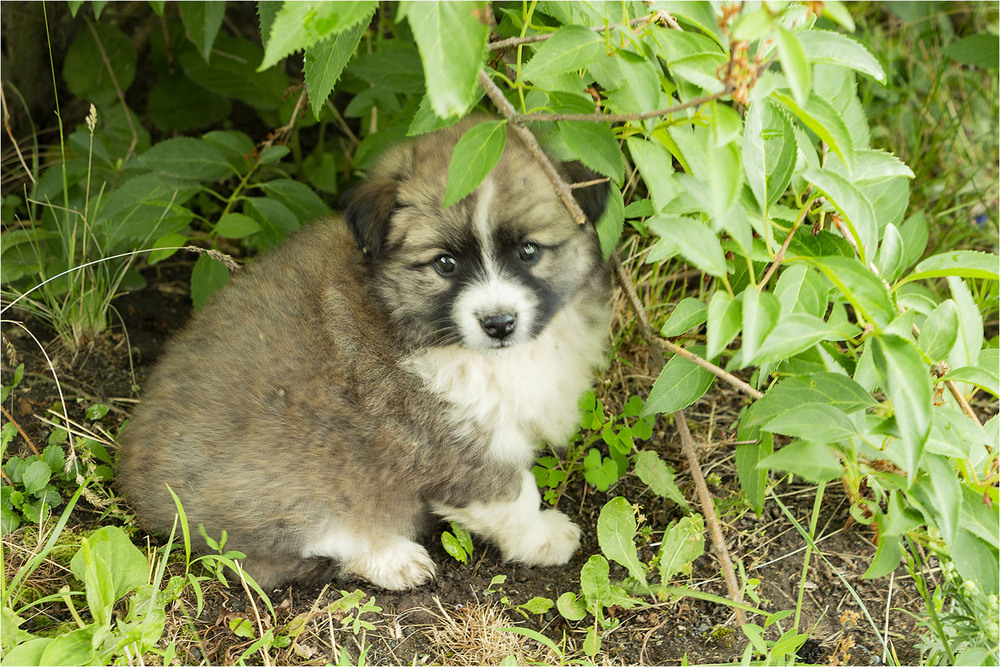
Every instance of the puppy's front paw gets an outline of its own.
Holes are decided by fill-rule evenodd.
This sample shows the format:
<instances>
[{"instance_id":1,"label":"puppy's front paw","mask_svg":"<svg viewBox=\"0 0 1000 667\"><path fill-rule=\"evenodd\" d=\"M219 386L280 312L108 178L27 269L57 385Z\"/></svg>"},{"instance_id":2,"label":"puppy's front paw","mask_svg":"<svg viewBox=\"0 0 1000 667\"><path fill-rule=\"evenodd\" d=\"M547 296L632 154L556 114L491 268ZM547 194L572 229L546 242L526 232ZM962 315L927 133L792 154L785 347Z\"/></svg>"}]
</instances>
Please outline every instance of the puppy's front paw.
<instances>
[{"instance_id":1,"label":"puppy's front paw","mask_svg":"<svg viewBox=\"0 0 1000 667\"><path fill-rule=\"evenodd\" d=\"M388 590L403 590L415 588L429 581L435 574L435 565L425 549L420 545L408 540L401 540L392 544L375 546L372 550L354 559L345 565L345 570L358 575L379 586Z\"/></svg>"},{"instance_id":2,"label":"puppy's front paw","mask_svg":"<svg viewBox=\"0 0 1000 667\"><path fill-rule=\"evenodd\" d=\"M531 528L508 540L501 547L506 559L534 566L547 566L564 564L569 561L579 546L581 529L564 514L556 510L545 510L540 513Z\"/></svg>"}]
</instances>

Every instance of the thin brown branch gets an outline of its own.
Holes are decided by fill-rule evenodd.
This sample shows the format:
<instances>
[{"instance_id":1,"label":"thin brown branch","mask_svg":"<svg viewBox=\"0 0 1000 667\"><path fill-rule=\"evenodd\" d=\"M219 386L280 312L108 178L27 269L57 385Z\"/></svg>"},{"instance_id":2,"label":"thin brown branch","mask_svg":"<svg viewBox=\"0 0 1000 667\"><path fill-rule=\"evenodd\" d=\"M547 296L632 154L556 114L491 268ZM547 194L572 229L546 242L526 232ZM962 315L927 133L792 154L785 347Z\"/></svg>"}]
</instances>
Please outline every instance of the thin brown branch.
<instances>
[{"instance_id":1,"label":"thin brown branch","mask_svg":"<svg viewBox=\"0 0 1000 667\"><path fill-rule=\"evenodd\" d=\"M618 280L640 323L640 330L647 341L658 345L670 353L679 355L710 372L725 381L738 390L756 399L762 398L763 394L748 384L719 367L682 347L675 344L659 336L651 324L643 306L635 291L620 259L617 254L612 256L612 265L616 273Z\"/></svg>"},{"instance_id":2,"label":"thin brown branch","mask_svg":"<svg viewBox=\"0 0 1000 667\"><path fill-rule=\"evenodd\" d=\"M945 384L965 414L978 425L981 426L981 424L964 395L962 393L958 388L956 384L953 380L945 380Z\"/></svg>"},{"instance_id":3,"label":"thin brown branch","mask_svg":"<svg viewBox=\"0 0 1000 667\"><path fill-rule=\"evenodd\" d=\"M0 404L0 411L7 420L15 426L17 430L27 443L32 451L36 456L41 454L31 439L16 420L14 420L10 413Z\"/></svg>"},{"instance_id":4,"label":"thin brown branch","mask_svg":"<svg viewBox=\"0 0 1000 667\"><path fill-rule=\"evenodd\" d=\"M666 108L640 113L624 114L542 113L516 114L508 120L517 123L572 121L597 122L625 122L640 121L672 114L684 110L706 104L730 94L732 90L728 87L716 93L700 97Z\"/></svg>"},{"instance_id":5,"label":"thin brown branch","mask_svg":"<svg viewBox=\"0 0 1000 667\"><path fill-rule=\"evenodd\" d=\"M778 267L781 263L793 237L808 213L812 208L812 203L809 203L801 209L797 217L791 230L787 236L769 268L757 286L757 292L762 291Z\"/></svg>"},{"instance_id":6,"label":"thin brown branch","mask_svg":"<svg viewBox=\"0 0 1000 667\"><path fill-rule=\"evenodd\" d=\"M138 134L133 122L131 113L127 105L124 94L117 80L110 60L92 22L86 17L84 17L87 25L91 32L115 90L118 99L123 109L128 126L132 136L130 144L122 163L127 163L131 157L138 143Z\"/></svg>"},{"instance_id":7,"label":"thin brown branch","mask_svg":"<svg viewBox=\"0 0 1000 667\"><path fill-rule=\"evenodd\" d=\"M737 604L742 603L741 591L736 578L731 558L714 509L714 500L706 484L695 450L695 446L682 411L678 411L673 414L678 431L681 437L682 445L699 497L709 534L726 582L730 599ZM742 608L734 607L737 622L740 626L746 622Z\"/></svg>"},{"instance_id":8,"label":"thin brown branch","mask_svg":"<svg viewBox=\"0 0 1000 667\"><path fill-rule=\"evenodd\" d=\"M518 115L515 109L506 98L498 86L494 83L485 70L479 70L479 83L520 138L531 153L557 191L564 204L578 224L585 224L586 216L573 197L570 189L541 148L533 133L518 122L511 119Z\"/></svg>"}]
</instances>

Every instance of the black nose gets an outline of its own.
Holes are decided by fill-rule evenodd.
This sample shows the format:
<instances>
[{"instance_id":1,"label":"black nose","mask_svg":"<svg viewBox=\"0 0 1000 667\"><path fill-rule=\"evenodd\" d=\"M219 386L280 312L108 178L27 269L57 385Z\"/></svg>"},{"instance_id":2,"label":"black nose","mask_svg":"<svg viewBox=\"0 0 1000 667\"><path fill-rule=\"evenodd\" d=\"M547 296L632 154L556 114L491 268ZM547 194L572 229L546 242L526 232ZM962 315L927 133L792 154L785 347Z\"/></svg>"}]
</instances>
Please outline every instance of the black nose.
<instances>
[{"instance_id":1,"label":"black nose","mask_svg":"<svg viewBox=\"0 0 1000 667\"><path fill-rule=\"evenodd\" d=\"M501 340L513 333L516 327L516 318L513 314L507 313L484 317L480 321L481 326L485 333L492 338Z\"/></svg>"}]
</instances>

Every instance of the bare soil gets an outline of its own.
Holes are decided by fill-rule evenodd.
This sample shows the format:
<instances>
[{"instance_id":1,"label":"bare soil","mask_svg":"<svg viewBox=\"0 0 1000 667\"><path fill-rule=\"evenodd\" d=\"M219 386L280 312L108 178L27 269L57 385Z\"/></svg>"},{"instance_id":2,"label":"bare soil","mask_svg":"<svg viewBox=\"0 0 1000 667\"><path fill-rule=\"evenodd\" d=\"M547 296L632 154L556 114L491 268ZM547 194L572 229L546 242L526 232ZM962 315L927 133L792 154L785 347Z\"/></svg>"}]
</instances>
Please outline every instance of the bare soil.
<instances>
[{"instance_id":1,"label":"bare soil","mask_svg":"<svg viewBox=\"0 0 1000 667\"><path fill-rule=\"evenodd\" d=\"M301 629L292 644L246 655L247 664L337 664L341 648L354 664L494 664L512 656L515 663L562 663L586 658L581 646L592 618L576 623L566 622L554 608L540 616L516 609L537 595L553 600L566 591L580 591L579 570L590 556L599 552L595 527L601 507L614 495L639 505L652 534L639 550L645 562L652 558L665 526L682 515L675 505L654 495L631 474L603 494L572 478L558 505L584 529L583 546L566 567L528 568L501 562L497 549L478 541L469 563L463 565L446 554L439 539L446 525L434 525L423 540L439 568L435 582L414 592L387 592L361 581L339 580L322 589L287 588L270 596L278 619L268 618L261 603L239 588L206 581L204 610L196 617L196 599L191 589L169 609L163 646L174 640L179 664L233 664L253 642L232 632L229 620L247 617L256 629L272 627L287 635L293 618ZM831 484L823 500L818 533L822 558L814 555L807 573L800 627L812 637L798 654L803 664L883 664L881 634L902 664L918 663L915 617L922 605L905 570L872 582L861 578L875 550L872 530L850 522L848 503L839 488ZM83 422L86 406L99 401L114 408L99 425L114 435L139 395L143 379L170 333L183 325L190 311L187 290L190 262L182 260L143 270L149 286L114 302L124 321L72 359L44 326L30 320L26 324L51 357L72 418ZM732 556L759 585L760 606L771 611L795 609L806 544L774 503L767 504L764 516L757 519L741 499L733 463L732 424L743 402L740 397L719 387L685 412L696 440ZM612 609L619 625L603 633L597 664L690 664L739 662L747 642L728 607L684 597L630 609ZM23 381L5 407L37 446L43 447L50 428L38 419L58 398L53 375L37 345L17 327L5 326L4 334L27 369ZM626 343L600 389L608 405L623 403L628 393L647 394L652 379L643 347ZM138 545L163 543L136 528L122 501L110 495L103 508L81 501L69 525L79 531L114 522L131 531ZM673 426L661 419L651 440L638 446L655 450L678 471L678 483L693 502L695 495ZM718 562L707 545L687 584L695 589L726 596ZM353 628L351 612L327 610L330 603L358 588L381 609L360 616L375 628ZM778 494L802 524L807 526L815 497L813 486L783 485ZM70 620L65 608L57 602L33 620L32 632ZM539 631L561 647L561 657L532 639L498 630L508 626ZM7 568L17 568L17 540L31 540L24 528L4 537ZM53 563L45 585L53 591L72 577ZM31 451L20 435L12 445L12 453ZM4 380L8 382L12 366L4 355ZM625 571L612 564L612 577L624 578ZM496 575L507 575L505 583L490 585ZM780 623L786 631L793 621L790 616ZM156 664L157 656L145 656L145 664ZM777 638L773 625L766 637Z\"/></svg>"}]
</instances>

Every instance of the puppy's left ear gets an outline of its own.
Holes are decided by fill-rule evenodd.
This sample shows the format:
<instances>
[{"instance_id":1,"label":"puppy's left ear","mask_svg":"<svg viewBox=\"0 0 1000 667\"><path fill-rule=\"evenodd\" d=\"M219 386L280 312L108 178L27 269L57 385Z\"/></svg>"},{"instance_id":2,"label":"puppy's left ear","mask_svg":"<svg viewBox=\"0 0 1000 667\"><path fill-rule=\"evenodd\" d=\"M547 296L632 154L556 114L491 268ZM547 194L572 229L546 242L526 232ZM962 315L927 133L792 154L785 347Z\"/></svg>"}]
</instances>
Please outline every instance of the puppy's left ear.
<instances>
[{"instance_id":1,"label":"puppy's left ear","mask_svg":"<svg viewBox=\"0 0 1000 667\"><path fill-rule=\"evenodd\" d=\"M388 230L390 220L397 207L397 198L398 182L394 180L378 180L363 183L346 192L338 202L348 226L364 254L369 257L376 255L381 249Z\"/></svg>"},{"instance_id":2,"label":"puppy's left ear","mask_svg":"<svg viewBox=\"0 0 1000 667\"><path fill-rule=\"evenodd\" d=\"M572 189L574 199L581 208L591 224L596 223L603 213L606 206L610 185L608 181L604 181L583 187ZM565 181L570 185L592 181L601 180L602 176L594 172L578 161L559 163L558 170Z\"/></svg>"}]
</instances>

